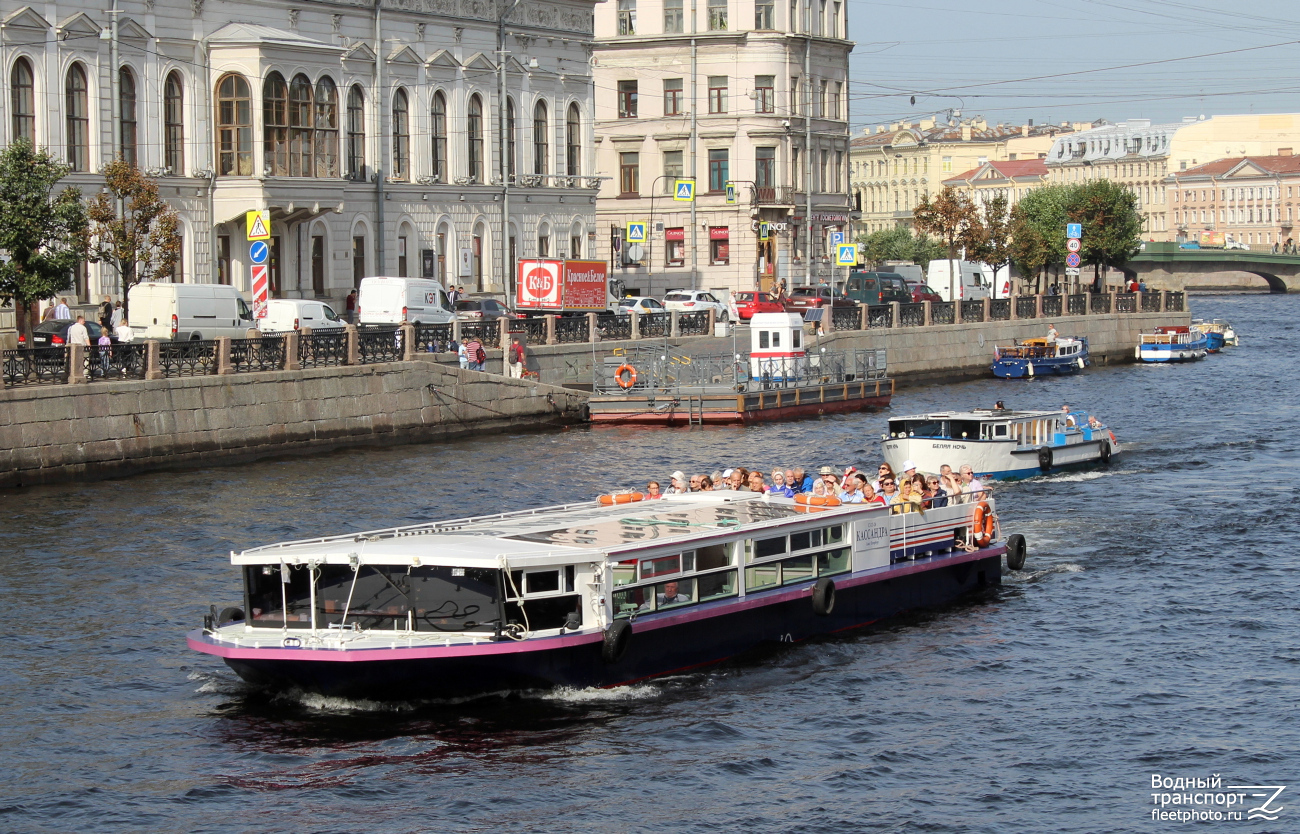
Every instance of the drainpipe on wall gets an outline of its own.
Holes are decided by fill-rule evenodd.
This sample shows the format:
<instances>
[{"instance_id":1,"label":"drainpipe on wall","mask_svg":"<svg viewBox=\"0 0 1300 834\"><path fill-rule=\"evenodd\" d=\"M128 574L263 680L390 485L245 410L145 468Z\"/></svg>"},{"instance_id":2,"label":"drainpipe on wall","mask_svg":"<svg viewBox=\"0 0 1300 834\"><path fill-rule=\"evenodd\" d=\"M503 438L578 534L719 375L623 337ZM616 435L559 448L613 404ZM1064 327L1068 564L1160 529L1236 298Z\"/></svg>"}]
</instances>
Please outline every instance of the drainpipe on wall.
<instances>
[{"instance_id":1,"label":"drainpipe on wall","mask_svg":"<svg viewBox=\"0 0 1300 834\"><path fill-rule=\"evenodd\" d=\"M805 245L805 286L811 286L813 252L812 235L813 226L812 211L812 176L813 166L812 129L811 120L813 95L812 91L811 64L812 30L812 0L806 0L805 5L805 22L806 26L804 66L805 96L805 188L806 192L805 223L806 236Z\"/></svg>"},{"instance_id":2,"label":"drainpipe on wall","mask_svg":"<svg viewBox=\"0 0 1300 834\"><path fill-rule=\"evenodd\" d=\"M383 48L381 10L382 0L375 0L375 47L376 57L375 66L376 92L374 98L379 146L376 150L376 249L375 275L386 275L385 240L385 201L386 197L384 189L385 176L383 163L385 150L388 146L388 138L384 130L383 61Z\"/></svg>"},{"instance_id":3,"label":"drainpipe on wall","mask_svg":"<svg viewBox=\"0 0 1300 834\"><path fill-rule=\"evenodd\" d=\"M697 148L698 128L697 113L698 109L697 48L697 10L695 0L691 1L691 90L690 169L689 176L693 184L692 199L690 205L690 234L692 289L701 289L701 281L698 267L697 222L697 204L699 196L699 185L697 177Z\"/></svg>"}]
</instances>

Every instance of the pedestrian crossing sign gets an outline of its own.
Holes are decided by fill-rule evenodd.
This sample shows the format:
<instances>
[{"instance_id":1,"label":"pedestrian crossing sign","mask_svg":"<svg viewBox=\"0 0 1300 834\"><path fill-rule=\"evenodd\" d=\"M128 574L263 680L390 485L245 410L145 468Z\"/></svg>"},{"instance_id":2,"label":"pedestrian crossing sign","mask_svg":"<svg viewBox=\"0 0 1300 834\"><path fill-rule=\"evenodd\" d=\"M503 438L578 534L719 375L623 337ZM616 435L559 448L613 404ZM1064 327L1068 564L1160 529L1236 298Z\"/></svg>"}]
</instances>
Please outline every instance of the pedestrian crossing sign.
<instances>
[{"instance_id":1,"label":"pedestrian crossing sign","mask_svg":"<svg viewBox=\"0 0 1300 834\"><path fill-rule=\"evenodd\" d=\"M765 242L769 240L770 236L770 226L768 222L760 222L758 225L758 240L761 242Z\"/></svg>"},{"instance_id":2,"label":"pedestrian crossing sign","mask_svg":"<svg viewBox=\"0 0 1300 834\"><path fill-rule=\"evenodd\" d=\"M837 254L836 262L837 266L854 266L857 262L857 244L838 244L836 248Z\"/></svg>"},{"instance_id":3,"label":"pedestrian crossing sign","mask_svg":"<svg viewBox=\"0 0 1300 834\"><path fill-rule=\"evenodd\" d=\"M691 180L679 179L675 180L674 197L674 201L692 202L694 198L695 181Z\"/></svg>"},{"instance_id":4,"label":"pedestrian crossing sign","mask_svg":"<svg viewBox=\"0 0 1300 834\"><path fill-rule=\"evenodd\" d=\"M247 236L248 241L261 240L266 240L270 238L270 211L253 210L246 213Z\"/></svg>"},{"instance_id":5,"label":"pedestrian crossing sign","mask_svg":"<svg viewBox=\"0 0 1300 834\"><path fill-rule=\"evenodd\" d=\"M626 239L631 243L646 243L646 224L643 222L629 222L626 226Z\"/></svg>"},{"instance_id":6,"label":"pedestrian crossing sign","mask_svg":"<svg viewBox=\"0 0 1300 834\"><path fill-rule=\"evenodd\" d=\"M726 199L726 203L730 205L736 204L737 200L737 192L735 182L727 182L725 187Z\"/></svg>"}]
</instances>

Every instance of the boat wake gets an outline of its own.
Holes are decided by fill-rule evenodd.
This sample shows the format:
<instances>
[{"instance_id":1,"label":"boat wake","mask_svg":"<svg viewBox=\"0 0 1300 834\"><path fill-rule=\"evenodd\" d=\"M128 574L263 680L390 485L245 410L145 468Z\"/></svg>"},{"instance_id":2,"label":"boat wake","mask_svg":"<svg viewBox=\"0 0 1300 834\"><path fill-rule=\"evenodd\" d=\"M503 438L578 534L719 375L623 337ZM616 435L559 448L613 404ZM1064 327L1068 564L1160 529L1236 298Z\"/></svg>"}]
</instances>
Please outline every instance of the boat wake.
<instances>
[{"instance_id":1,"label":"boat wake","mask_svg":"<svg viewBox=\"0 0 1300 834\"><path fill-rule=\"evenodd\" d=\"M591 687L579 689L568 687L562 687L539 694L542 700L573 704L603 703L620 702L646 699L656 697L664 693L661 685L640 683L627 686L619 686L608 688L597 688Z\"/></svg>"},{"instance_id":2,"label":"boat wake","mask_svg":"<svg viewBox=\"0 0 1300 834\"><path fill-rule=\"evenodd\" d=\"M1074 563L1065 563L1038 570L1009 571L1003 575L1004 581L1019 583L1033 583L1055 574L1079 573L1084 571L1084 567Z\"/></svg>"}]
</instances>

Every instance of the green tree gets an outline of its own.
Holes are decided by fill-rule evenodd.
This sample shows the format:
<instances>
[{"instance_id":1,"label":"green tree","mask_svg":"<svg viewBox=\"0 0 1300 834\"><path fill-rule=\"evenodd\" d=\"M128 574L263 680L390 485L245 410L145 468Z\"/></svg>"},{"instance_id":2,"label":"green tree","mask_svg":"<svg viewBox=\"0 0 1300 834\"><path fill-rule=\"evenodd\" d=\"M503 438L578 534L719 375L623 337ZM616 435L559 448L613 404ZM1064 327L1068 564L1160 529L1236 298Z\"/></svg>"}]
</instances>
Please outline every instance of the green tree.
<instances>
[{"instance_id":1,"label":"green tree","mask_svg":"<svg viewBox=\"0 0 1300 834\"><path fill-rule=\"evenodd\" d=\"M71 288L76 265L86 259L86 212L79 189L67 187L55 194L55 186L71 169L59 162L43 148L37 149L27 139L19 139L0 152L0 266L0 304L13 299L20 331L30 346L34 303Z\"/></svg>"},{"instance_id":2,"label":"green tree","mask_svg":"<svg viewBox=\"0 0 1300 834\"><path fill-rule=\"evenodd\" d=\"M944 248L941 242L925 234L921 234L915 238L913 252L911 260L925 270L931 261L942 258L944 254Z\"/></svg>"},{"instance_id":3,"label":"green tree","mask_svg":"<svg viewBox=\"0 0 1300 834\"><path fill-rule=\"evenodd\" d=\"M927 194L913 211L914 223L918 231L935 234L946 247L949 264L949 298L957 299L955 263L959 248L972 248L972 244L977 244L983 234L976 206L967 195L947 186L931 201Z\"/></svg>"},{"instance_id":4,"label":"green tree","mask_svg":"<svg viewBox=\"0 0 1300 834\"><path fill-rule=\"evenodd\" d=\"M91 226L91 257L94 262L107 262L114 267L119 277L124 309L130 288L136 284L162 278L169 280L180 257L181 240L178 213L160 198L156 181L145 175L134 165L121 159L115 159L104 169L105 187L88 207Z\"/></svg>"},{"instance_id":5,"label":"green tree","mask_svg":"<svg viewBox=\"0 0 1300 834\"><path fill-rule=\"evenodd\" d=\"M905 227L894 227L859 236L864 261L878 267L886 261L893 260L911 260L915 244L915 240L911 230Z\"/></svg>"},{"instance_id":6,"label":"green tree","mask_svg":"<svg viewBox=\"0 0 1300 834\"><path fill-rule=\"evenodd\" d=\"M1069 219L1068 210L1073 198L1074 186L1055 185L1031 190L1018 202L1012 213L1010 231L1010 258L1022 275L1041 278L1046 269L1055 264L1063 264L1066 256L1065 226Z\"/></svg>"},{"instance_id":7,"label":"green tree","mask_svg":"<svg viewBox=\"0 0 1300 834\"><path fill-rule=\"evenodd\" d=\"M1140 251L1141 243L1142 221L1137 205L1136 195L1126 186L1106 179L1099 179L1080 184L1073 189L1067 210L1069 220L1083 224L1083 232L1081 256L1084 262L1092 264L1094 270L1093 291L1101 292L1102 267L1120 267Z\"/></svg>"},{"instance_id":8,"label":"green tree","mask_svg":"<svg viewBox=\"0 0 1300 834\"><path fill-rule=\"evenodd\" d=\"M966 254L968 259L988 265L992 268L995 278L998 270L1008 265L1011 259L1011 219L1007 198L1001 194L991 199L984 207L982 220L979 225L980 235Z\"/></svg>"}]
</instances>

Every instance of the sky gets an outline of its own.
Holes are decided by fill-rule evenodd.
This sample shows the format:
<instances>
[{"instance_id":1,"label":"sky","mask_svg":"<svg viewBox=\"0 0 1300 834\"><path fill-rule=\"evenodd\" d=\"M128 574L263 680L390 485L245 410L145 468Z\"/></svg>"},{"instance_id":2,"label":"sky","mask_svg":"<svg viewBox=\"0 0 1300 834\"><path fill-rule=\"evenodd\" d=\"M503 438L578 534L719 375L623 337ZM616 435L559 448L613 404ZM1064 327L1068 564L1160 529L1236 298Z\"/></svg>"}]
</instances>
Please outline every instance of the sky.
<instances>
[{"instance_id":1,"label":"sky","mask_svg":"<svg viewBox=\"0 0 1300 834\"><path fill-rule=\"evenodd\" d=\"M1179 121L1185 116L1249 113L1300 112L1300 4L1278 0L1224 2L1221 7L1173 0L925 0L917 2L849 0L850 37L858 43L850 57L853 131L868 125L918 119L956 109L965 118L981 115L991 123L1124 121L1129 118L1149 118L1155 123Z\"/></svg>"}]
</instances>

